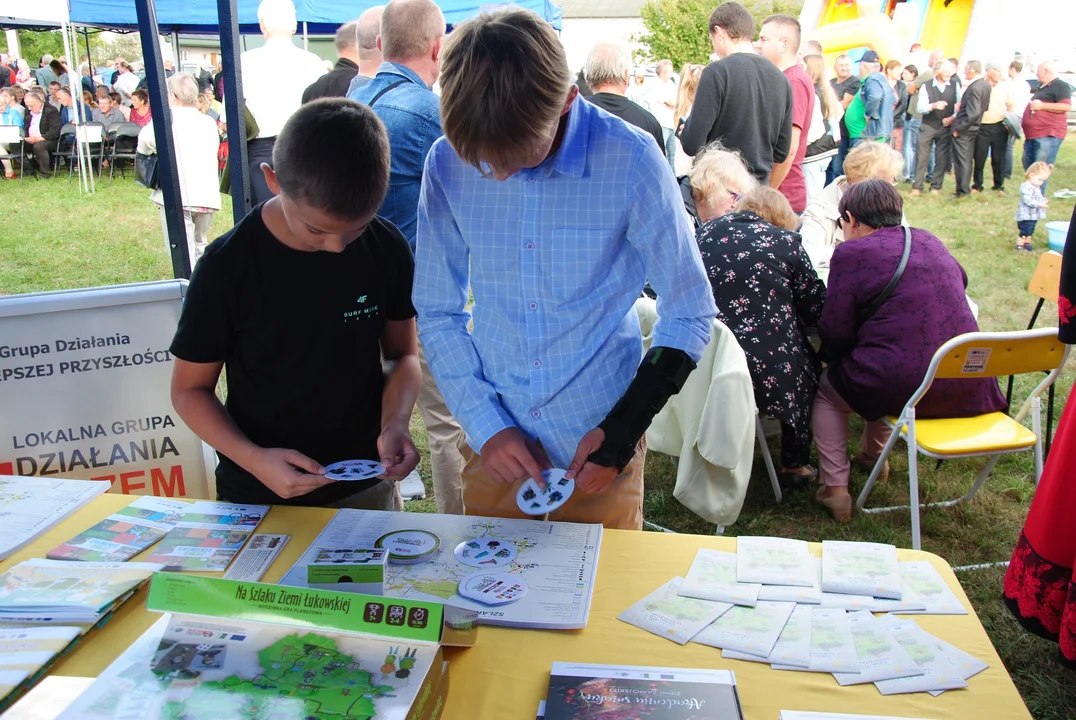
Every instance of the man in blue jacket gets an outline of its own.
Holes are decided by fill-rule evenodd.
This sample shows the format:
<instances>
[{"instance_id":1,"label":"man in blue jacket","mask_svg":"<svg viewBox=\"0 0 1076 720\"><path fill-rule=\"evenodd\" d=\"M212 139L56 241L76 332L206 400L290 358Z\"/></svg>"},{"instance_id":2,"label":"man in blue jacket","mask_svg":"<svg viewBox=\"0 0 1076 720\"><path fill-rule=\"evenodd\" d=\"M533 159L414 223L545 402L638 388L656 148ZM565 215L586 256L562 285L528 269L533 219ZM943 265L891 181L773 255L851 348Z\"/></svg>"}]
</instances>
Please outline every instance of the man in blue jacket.
<instances>
[{"instance_id":1,"label":"man in blue jacket","mask_svg":"<svg viewBox=\"0 0 1076 720\"><path fill-rule=\"evenodd\" d=\"M864 79L860 90L866 119L866 124L860 136L865 140L877 140L887 142L893 133L893 111L896 100L893 90L885 76L881 71L881 64L877 53L869 49L860 60L860 74Z\"/></svg>"}]
</instances>

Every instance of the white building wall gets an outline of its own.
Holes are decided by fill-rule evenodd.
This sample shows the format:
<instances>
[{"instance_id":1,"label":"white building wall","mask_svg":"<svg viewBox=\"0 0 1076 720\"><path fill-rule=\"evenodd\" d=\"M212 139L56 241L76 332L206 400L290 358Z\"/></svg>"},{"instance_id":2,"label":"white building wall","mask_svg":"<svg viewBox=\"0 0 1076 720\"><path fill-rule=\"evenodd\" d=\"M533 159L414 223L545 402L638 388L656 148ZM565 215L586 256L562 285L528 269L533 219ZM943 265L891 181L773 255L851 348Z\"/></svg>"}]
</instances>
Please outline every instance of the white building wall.
<instances>
[{"instance_id":1,"label":"white building wall","mask_svg":"<svg viewBox=\"0 0 1076 720\"><path fill-rule=\"evenodd\" d=\"M569 67L574 73L583 67L586 61L586 57L591 47L600 42L619 42L633 52L639 45L630 41L631 35L643 33L645 29L640 18L567 18L562 21L561 41L565 48Z\"/></svg>"}]
</instances>

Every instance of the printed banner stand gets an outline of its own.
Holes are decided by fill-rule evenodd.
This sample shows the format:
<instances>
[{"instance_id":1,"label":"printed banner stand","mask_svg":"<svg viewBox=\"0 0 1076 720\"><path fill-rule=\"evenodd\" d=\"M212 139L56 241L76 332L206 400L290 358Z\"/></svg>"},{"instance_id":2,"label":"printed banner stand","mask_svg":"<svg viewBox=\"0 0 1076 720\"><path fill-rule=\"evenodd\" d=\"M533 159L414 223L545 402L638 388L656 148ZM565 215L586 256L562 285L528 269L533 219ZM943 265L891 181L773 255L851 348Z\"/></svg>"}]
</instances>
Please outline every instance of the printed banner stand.
<instances>
[{"instance_id":1,"label":"printed banner stand","mask_svg":"<svg viewBox=\"0 0 1076 720\"><path fill-rule=\"evenodd\" d=\"M185 280L164 281L0 297L0 408L0 475L49 476L110 481L112 492L173 497L215 498L212 485L214 456L175 413L170 400L171 355L168 350L178 322L187 285Z\"/></svg>"}]
</instances>

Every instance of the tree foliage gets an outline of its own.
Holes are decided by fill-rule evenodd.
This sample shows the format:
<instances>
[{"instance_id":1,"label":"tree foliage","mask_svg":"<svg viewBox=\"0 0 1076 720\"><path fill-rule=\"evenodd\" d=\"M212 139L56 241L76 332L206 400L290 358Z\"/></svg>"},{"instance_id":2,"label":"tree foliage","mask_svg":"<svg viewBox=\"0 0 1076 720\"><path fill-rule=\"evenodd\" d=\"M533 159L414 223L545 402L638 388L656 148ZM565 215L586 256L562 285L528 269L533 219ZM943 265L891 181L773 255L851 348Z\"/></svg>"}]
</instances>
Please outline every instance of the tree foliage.
<instances>
[{"instance_id":1,"label":"tree foliage","mask_svg":"<svg viewBox=\"0 0 1076 720\"><path fill-rule=\"evenodd\" d=\"M653 62L663 58L671 59L677 68L686 63L707 63L712 50L708 30L709 17L719 3L714 0L650 0L641 8L640 15L645 31L632 38L643 46L637 53L637 60ZM803 0L744 0L744 4L755 19L757 25L770 15L778 13L786 13L797 17L803 5Z\"/></svg>"},{"instance_id":2,"label":"tree foliage","mask_svg":"<svg viewBox=\"0 0 1076 720\"><path fill-rule=\"evenodd\" d=\"M91 32L89 36L90 40L90 51L93 64L104 66L105 62L119 56L131 61L141 60L142 54L140 39L138 33L109 33ZM58 57L64 55L63 37L60 31L42 31L18 30L20 57L25 58L32 69L37 67L41 55L48 54ZM77 46L73 51L75 65L86 52L84 35L79 32ZM6 37L0 33L0 51L7 52Z\"/></svg>"}]
</instances>

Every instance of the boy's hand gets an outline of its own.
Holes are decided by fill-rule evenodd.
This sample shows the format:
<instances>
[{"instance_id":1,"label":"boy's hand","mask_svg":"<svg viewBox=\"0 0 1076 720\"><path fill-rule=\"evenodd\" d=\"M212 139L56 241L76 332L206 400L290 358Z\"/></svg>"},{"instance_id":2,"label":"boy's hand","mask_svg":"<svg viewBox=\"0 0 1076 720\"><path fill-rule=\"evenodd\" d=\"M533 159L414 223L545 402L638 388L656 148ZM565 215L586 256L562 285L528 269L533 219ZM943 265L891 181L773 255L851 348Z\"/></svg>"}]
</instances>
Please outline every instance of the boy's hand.
<instances>
[{"instance_id":1,"label":"boy's hand","mask_svg":"<svg viewBox=\"0 0 1076 720\"><path fill-rule=\"evenodd\" d=\"M496 433L481 449L480 453L486 470L496 482L510 483L533 477L540 487L544 487L542 471L551 467L549 461L532 440L525 436L518 428L512 427Z\"/></svg>"},{"instance_id":2,"label":"boy's hand","mask_svg":"<svg viewBox=\"0 0 1076 720\"><path fill-rule=\"evenodd\" d=\"M381 464L386 468L386 472L381 475L381 479L392 481L401 481L416 468L419 461L419 455L407 427L391 426L384 429L378 439L377 444Z\"/></svg>"},{"instance_id":3,"label":"boy's hand","mask_svg":"<svg viewBox=\"0 0 1076 720\"><path fill-rule=\"evenodd\" d=\"M569 478L575 478L577 488L587 494L599 494L605 492L620 473L616 467L606 467L587 462L587 458L600 447L605 438L604 430L596 428L586 434L579 443L577 450L566 475Z\"/></svg>"},{"instance_id":4,"label":"boy's hand","mask_svg":"<svg viewBox=\"0 0 1076 720\"><path fill-rule=\"evenodd\" d=\"M253 474L264 484L282 498L293 498L310 492L334 481L324 476L325 470L319 463L295 450L279 448L263 449L255 463Z\"/></svg>"}]
</instances>

